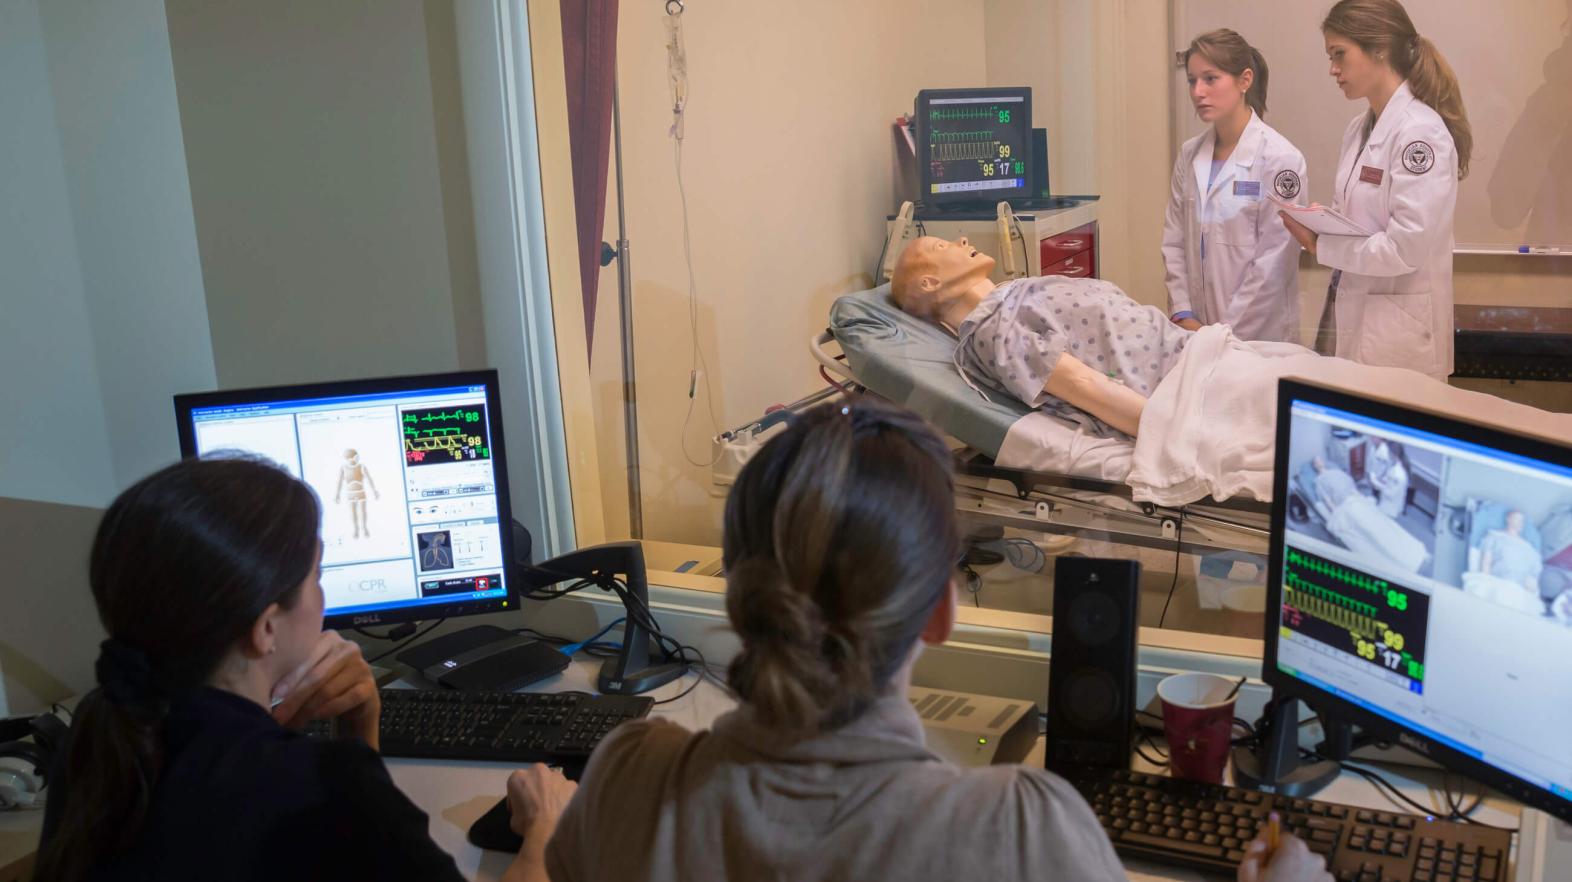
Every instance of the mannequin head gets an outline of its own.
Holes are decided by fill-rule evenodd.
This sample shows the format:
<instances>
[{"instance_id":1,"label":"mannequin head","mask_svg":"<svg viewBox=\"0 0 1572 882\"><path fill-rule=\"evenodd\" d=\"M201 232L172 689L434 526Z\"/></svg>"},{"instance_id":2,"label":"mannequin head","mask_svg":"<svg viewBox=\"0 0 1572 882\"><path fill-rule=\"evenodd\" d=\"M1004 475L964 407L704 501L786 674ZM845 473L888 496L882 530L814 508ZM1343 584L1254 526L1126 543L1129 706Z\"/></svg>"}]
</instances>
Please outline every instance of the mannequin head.
<instances>
[{"instance_id":1,"label":"mannequin head","mask_svg":"<svg viewBox=\"0 0 1572 882\"><path fill-rule=\"evenodd\" d=\"M952 241L924 235L912 241L897 260L892 281L892 297L901 309L918 317L939 321L961 304L969 311L994 287L989 277L995 265L994 259L972 247L965 236Z\"/></svg>"},{"instance_id":2,"label":"mannequin head","mask_svg":"<svg viewBox=\"0 0 1572 882\"><path fill-rule=\"evenodd\" d=\"M1508 532L1513 535L1520 535L1523 531L1526 521L1526 516L1521 510L1512 510L1507 515L1505 521L1505 525Z\"/></svg>"}]
</instances>

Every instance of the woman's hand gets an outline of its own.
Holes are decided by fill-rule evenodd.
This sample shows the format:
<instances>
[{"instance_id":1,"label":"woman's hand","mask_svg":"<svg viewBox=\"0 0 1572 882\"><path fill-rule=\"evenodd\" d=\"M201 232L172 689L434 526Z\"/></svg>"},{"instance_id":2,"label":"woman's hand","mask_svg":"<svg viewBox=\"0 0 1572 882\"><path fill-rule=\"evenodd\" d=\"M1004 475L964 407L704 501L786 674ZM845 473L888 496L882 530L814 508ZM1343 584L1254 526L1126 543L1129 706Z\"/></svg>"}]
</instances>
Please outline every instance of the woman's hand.
<instances>
[{"instance_id":1,"label":"woman's hand","mask_svg":"<svg viewBox=\"0 0 1572 882\"><path fill-rule=\"evenodd\" d=\"M369 665L365 660L358 645L344 638L336 631L323 631L306 661L274 686L272 698L282 700L273 710L273 717L284 725L299 728L314 720L337 718L349 733L361 738L374 749L379 747L378 728L380 713L380 696Z\"/></svg>"},{"instance_id":2,"label":"woman's hand","mask_svg":"<svg viewBox=\"0 0 1572 882\"><path fill-rule=\"evenodd\" d=\"M503 876L503 882L550 882L545 867L545 848L554 833L561 816L578 785L567 780L560 770L550 769L540 763L514 772L509 777L507 785L507 800L510 811L510 828L523 839L519 852Z\"/></svg>"},{"instance_id":3,"label":"woman's hand","mask_svg":"<svg viewBox=\"0 0 1572 882\"><path fill-rule=\"evenodd\" d=\"M1182 328L1191 331L1197 331L1201 329L1202 325L1198 320L1192 317L1187 317L1182 319L1176 320L1173 323Z\"/></svg>"},{"instance_id":4,"label":"woman's hand","mask_svg":"<svg viewBox=\"0 0 1572 882\"><path fill-rule=\"evenodd\" d=\"M1316 254L1317 235L1307 227L1290 216L1286 210L1279 210L1279 216L1288 231L1304 250L1315 256Z\"/></svg>"},{"instance_id":5,"label":"woman's hand","mask_svg":"<svg viewBox=\"0 0 1572 882\"><path fill-rule=\"evenodd\" d=\"M1248 845L1245 858L1240 863L1237 875L1238 882L1332 882L1333 878L1322 857L1310 851L1303 841L1286 833L1281 836L1277 849L1273 852L1264 838L1258 837Z\"/></svg>"}]
</instances>

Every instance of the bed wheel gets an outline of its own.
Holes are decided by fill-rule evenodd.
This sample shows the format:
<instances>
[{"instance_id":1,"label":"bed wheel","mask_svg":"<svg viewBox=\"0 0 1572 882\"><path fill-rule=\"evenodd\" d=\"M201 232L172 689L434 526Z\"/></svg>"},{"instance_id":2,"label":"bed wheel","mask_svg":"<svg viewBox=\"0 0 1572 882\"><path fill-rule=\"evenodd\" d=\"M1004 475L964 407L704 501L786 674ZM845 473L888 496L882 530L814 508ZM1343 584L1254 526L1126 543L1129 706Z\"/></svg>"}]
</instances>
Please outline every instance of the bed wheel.
<instances>
[{"instance_id":1,"label":"bed wheel","mask_svg":"<svg viewBox=\"0 0 1572 882\"><path fill-rule=\"evenodd\" d=\"M1288 500L1288 515L1291 520L1297 523L1302 523L1308 520L1309 512L1308 506L1301 496L1296 493L1292 493Z\"/></svg>"}]
</instances>

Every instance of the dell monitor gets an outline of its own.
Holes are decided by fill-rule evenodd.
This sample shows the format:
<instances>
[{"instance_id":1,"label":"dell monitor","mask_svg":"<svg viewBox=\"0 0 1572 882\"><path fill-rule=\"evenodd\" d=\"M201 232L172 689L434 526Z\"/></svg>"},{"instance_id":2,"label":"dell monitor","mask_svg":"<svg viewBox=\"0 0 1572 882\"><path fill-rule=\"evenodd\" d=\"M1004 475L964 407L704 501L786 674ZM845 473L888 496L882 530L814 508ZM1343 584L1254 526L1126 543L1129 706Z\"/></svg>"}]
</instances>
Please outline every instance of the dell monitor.
<instances>
[{"instance_id":1,"label":"dell monitor","mask_svg":"<svg viewBox=\"0 0 1572 882\"><path fill-rule=\"evenodd\" d=\"M1572 495L1572 448L1559 443L1285 379L1279 389L1264 674L1275 695L1301 699L1330 720L1357 726L1374 739L1398 743L1564 820L1572 820Z\"/></svg>"},{"instance_id":2,"label":"dell monitor","mask_svg":"<svg viewBox=\"0 0 1572 882\"><path fill-rule=\"evenodd\" d=\"M182 456L222 455L229 451L264 457L313 488L322 509L321 582L325 598L325 627L346 627L423 620L517 609L520 591L507 567L512 558L511 516L496 372L476 372L181 395L174 398Z\"/></svg>"},{"instance_id":3,"label":"dell monitor","mask_svg":"<svg viewBox=\"0 0 1572 882\"><path fill-rule=\"evenodd\" d=\"M1031 89L1027 87L964 89L934 89L919 91L915 108L917 156L921 200L925 207L988 204L1034 196L1031 180L1032 156Z\"/></svg>"}]
</instances>

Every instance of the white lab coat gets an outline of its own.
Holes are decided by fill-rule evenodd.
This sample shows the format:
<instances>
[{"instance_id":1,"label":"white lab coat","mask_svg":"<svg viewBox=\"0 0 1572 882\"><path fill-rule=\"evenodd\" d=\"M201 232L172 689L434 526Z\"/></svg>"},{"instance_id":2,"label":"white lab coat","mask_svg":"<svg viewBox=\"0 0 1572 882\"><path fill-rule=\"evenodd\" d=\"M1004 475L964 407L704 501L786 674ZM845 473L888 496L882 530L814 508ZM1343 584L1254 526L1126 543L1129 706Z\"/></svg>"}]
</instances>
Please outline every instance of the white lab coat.
<instances>
[{"instance_id":1,"label":"white lab coat","mask_svg":"<svg viewBox=\"0 0 1572 882\"><path fill-rule=\"evenodd\" d=\"M1371 454L1368 472L1371 485L1378 493L1378 509L1393 519L1401 516L1406 506L1409 477L1407 469L1386 444L1377 444Z\"/></svg>"},{"instance_id":2,"label":"white lab coat","mask_svg":"<svg viewBox=\"0 0 1572 882\"><path fill-rule=\"evenodd\" d=\"M1207 186L1217 133L1212 128L1184 143L1174 166L1162 246L1171 315L1190 310L1202 324L1227 323L1240 339L1300 342L1300 315L1297 273L1300 248L1280 222L1271 195L1302 204L1307 190L1305 158L1289 141L1253 113L1234 151Z\"/></svg>"},{"instance_id":3,"label":"white lab coat","mask_svg":"<svg viewBox=\"0 0 1572 882\"><path fill-rule=\"evenodd\" d=\"M1356 118L1345 131L1335 185L1333 206L1375 234L1368 237L1319 236L1316 256L1321 265L1343 271L1336 295L1336 355L1366 364L1410 368L1444 380L1452 371L1454 326L1452 270L1455 210L1458 186L1456 148L1443 120L1431 107L1416 99L1405 81L1387 104L1362 147L1361 139L1369 114Z\"/></svg>"}]
</instances>

